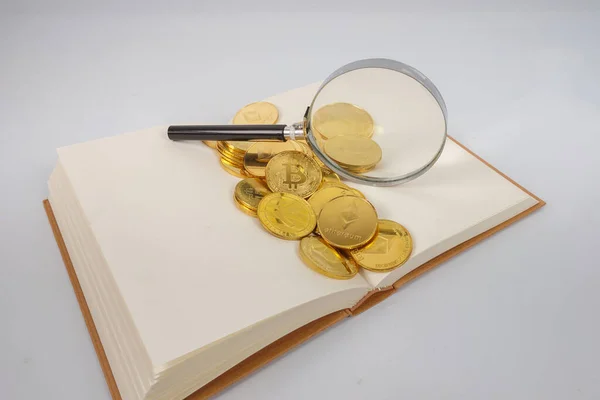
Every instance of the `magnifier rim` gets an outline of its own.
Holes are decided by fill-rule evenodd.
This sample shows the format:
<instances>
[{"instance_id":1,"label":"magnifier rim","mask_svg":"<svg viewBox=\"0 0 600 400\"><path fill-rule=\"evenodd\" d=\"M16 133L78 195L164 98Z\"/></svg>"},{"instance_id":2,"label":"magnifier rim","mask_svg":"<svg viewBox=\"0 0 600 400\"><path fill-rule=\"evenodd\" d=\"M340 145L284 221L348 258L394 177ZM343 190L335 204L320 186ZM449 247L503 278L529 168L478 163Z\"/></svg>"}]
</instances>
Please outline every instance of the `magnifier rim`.
<instances>
[{"instance_id":1,"label":"magnifier rim","mask_svg":"<svg viewBox=\"0 0 600 400\"><path fill-rule=\"evenodd\" d=\"M346 179L354 182L367 184L373 186L390 186L405 183L422 175L432 167L442 154L447 138L447 112L445 103L439 91L432 82L426 76L416 69L406 64L394 60L382 58L373 58L354 61L339 68L327 77L322 83L316 93L308 109L305 120L306 138L307 141L315 153L324 164L334 172ZM317 134L311 128L313 108L314 104L320 93L327 84L340 76L355 70L366 68L376 68L387 69L402 73L414 79L426 88L431 94L439 105L443 115L444 121L444 132L440 147L432 159L422 167L400 176L394 177L379 177L365 176L351 173L341 167L323 151L320 148L315 137Z\"/></svg>"}]
</instances>

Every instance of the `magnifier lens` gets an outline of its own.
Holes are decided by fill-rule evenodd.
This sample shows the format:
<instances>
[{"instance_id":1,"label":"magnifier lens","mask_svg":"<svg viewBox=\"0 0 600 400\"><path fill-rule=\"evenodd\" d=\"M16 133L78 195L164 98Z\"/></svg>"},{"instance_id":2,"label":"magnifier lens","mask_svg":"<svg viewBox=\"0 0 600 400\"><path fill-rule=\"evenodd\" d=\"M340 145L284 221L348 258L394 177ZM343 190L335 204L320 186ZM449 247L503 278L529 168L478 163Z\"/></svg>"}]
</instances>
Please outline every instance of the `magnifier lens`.
<instances>
[{"instance_id":1,"label":"magnifier lens","mask_svg":"<svg viewBox=\"0 0 600 400\"><path fill-rule=\"evenodd\" d=\"M391 68L367 66L336 71L327 79L313 100L308 117L307 138L313 149L325 164L336 172L351 180L380 185L391 185L412 179L428 169L437 160L444 146L446 134L445 106L437 90L430 81L417 71L395 61Z\"/></svg>"}]
</instances>

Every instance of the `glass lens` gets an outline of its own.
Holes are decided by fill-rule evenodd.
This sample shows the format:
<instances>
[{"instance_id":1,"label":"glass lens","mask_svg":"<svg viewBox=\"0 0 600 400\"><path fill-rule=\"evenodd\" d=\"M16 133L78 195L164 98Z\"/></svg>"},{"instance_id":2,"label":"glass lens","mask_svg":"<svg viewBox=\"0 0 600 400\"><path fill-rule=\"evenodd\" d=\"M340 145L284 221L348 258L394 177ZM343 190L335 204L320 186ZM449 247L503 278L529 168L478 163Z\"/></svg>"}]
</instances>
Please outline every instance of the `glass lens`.
<instances>
[{"instance_id":1,"label":"glass lens","mask_svg":"<svg viewBox=\"0 0 600 400\"><path fill-rule=\"evenodd\" d=\"M307 121L308 138L315 151L325 164L350 179L383 184L396 184L418 175L437 160L445 142L446 136L446 120L441 105L427 88L416 79L398 70L378 67L363 67L339 74L325 84L317 94L311 106ZM426 81L422 74L421 80Z\"/></svg>"}]
</instances>

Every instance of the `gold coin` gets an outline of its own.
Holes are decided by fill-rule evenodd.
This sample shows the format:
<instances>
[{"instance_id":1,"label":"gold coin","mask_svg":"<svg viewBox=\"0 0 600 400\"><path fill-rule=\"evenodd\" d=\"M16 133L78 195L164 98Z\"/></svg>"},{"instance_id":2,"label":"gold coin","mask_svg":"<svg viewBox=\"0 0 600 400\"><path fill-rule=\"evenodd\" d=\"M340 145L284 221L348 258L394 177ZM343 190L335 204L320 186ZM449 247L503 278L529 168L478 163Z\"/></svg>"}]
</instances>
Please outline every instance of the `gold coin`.
<instances>
[{"instance_id":1,"label":"gold coin","mask_svg":"<svg viewBox=\"0 0 600 400\"><path fill-rule=\"evenodd\" d=\"M234 196L234 202L237 208L244 213L248 215L253 217L257 217L257 211L249 208L244 205L240 203L239 199L236 199L238 198Z\"/></svg>"},{"instance_id":2,"label":"gold coin","mask_svg":"<svg viewBox=\"0 0 600 400\"><path fill-rule=\"evenodd\" d=\"M322 176L321 169L311 157L296 151L284 151L274 156L268 163L265 171L265 175L268 187L274 192L282 192L291 193L306 198L315 192L321 184Z\"/></svg>"},{"instance_id":3,"label":"gold coin","mask_svg":"<svg viewBox=\"0 0 600 400\"><path fill-rule=\"evenodd\" d=\"M300 140L292 140L294 141L290 141L293 145L295 148L294 150L302 152L307 155L311 156L314 154L313 153L309 146L304 142Z\"/></svg>"},{"instance_id":4,"label":"gold coin","mask_svg":"<svg viewBox=\"0 0 600 400\"><path fill-rule=\"evenodd\" d=\"M232 158L231 156L224 154L221 153L220 155L221 159L225 160L226 161L231 165L237 167L235 168L243 169L243 162L236 158Z\"/></svg>"},{"instance_id":5,"label":"gold coin","mask_svg":"<svg viewBox=\"0 0 600 400\"><path fill-rule=\"evenodd\" d=\"M364 137L346 136L337 136L325 142L324 150L327 154L330 157L340 165L357 170L374 167L382 158L382 151L380 147L376 142L369 138Z\"/></svg>"},{"instance_id":6,"label":"gold coin","mask_svg":"<svg viewBox=\"0 0 600 400\"><path fill-rule=\"evenodd\" d=\"M413 245L410 233L401 225L394 221L381 219L378 223L378 233L372 242L362 248L353 249L350 253L351 257L362 267L369 270L379 272L386 272L394 269L406 262L412 251Z\"/></svg>"},{"instance_id":7,"label":"gold coin","mask_svg":"<svg viewBox=\"0 0 600 400\"><path fill-rule=\"evenodd\" d=\"M335 249L320 238L313 236L303 238L300 242L300 257L308 267L325 276L336 279L349 279L355 276L358 272L358 267L352 262L346 259Z\"/></svg>"},{"instance_id":8,"label":"gold coin","mask_svg":"<svg viewBox=\"0 0 600 400\"><path fill-rule=\"evenodd\" d=\"M245 169L252 175L258 177L265 178L265 170L268 163L274 156L284 151L294 151L298 149L292 140L286 142L254 142L249 148L244 157L243 161Z\"/></svg>"},{"instance_id":9,"label":"gold coin","mask_svg":"<svg viewBox=\"0 0 600 400\"><path fill-rule=\"evenodd\" d=\"M228 161L222 158L220 158L220 163L223 169L230 174L239 178L246 178L247 176L244 171L235 165L232 164Z\"/></svg>"},{"instance_id":10,"label":"gold coin","mask_svg":"<svg viewBox=\"0 0 600 400\"><path fill-rule=\"evenodd\" d=\"M332 186L327 186L321 189L316 192L310 197L308 201L316 215L318 218L321 211L326 204L335 198L342 196L353 196L364 197L359 191L354 191L349 187L336 186L330 185Z\"/></svg>"},{"instance_id":11,"label":"gold coin","mask_svg":"<svg viewBox=\"0 0 600 400\"><path fill-rule=\"evenodd\" d=\"M222 149L226 151L231 153L231 154L243 157L245 153L248 149L254 142L250 141L221 141L217 143L220 144Z\"/></svg>"},{"instance_id":12,"label":"gold coin","mask_svg":"<svg viewBox=\"0 0 600 400\"><path fill-rule=\"evenodd\" d=\"M298 196L288 193L272 193L265 196L259 203L257 213L259 220L265 229L277 237L288 240L296 240L308 235L314 230L316 223L316 217L311 207L307 201Z\"/></svg>"},{"instance_id":13,"label":"gold coin","mask_svg":"<svg viewBox=\"0 0 600 400\"><path fill-rule=\"evenodd\" d=\"M330 187L336 187L345 189L349 190L355 195L362 198L366 198L366 196L360 191L347 185L342 182L336 182L333 181L329 182L325 182L321 185L320 190Z\"/></svg>"},{"instance_id":14,"label":"gold coin","mask_svg":"<svg viewBox=\"0 0 600 400\"><path fill-rule=\"evenodd\" d=\"M341 135L364 137L370 138L373 134L374 124L373 120L369 113L360 107L347 103L334 103L325 106L317 110L314 115L312 121L313 128L325 139L329 139Z\"/></svg>"},{"instance_id":15,"label":"gold coin","mask_svg":"<svg viewBox=\"0 0 600 400\"><path fill-rule=\"evenodd\" d=\"M340 164L340 166L348 171L353 173L356 174L362 174L371 171L374 167L375 169L376 164L374 165L362 168L357 168L353 167L345 166L342 164Z\"/></svg>"},{"instance_id":16,"label":"gold coin","mask_svg":"<svg viewBox=\"0 0 600 400\"><path fill-rule=\"evenodd\" d=\"M209 147L213 149L216 149L217 143L216 141L203 141L204 144Z\"/></svg>"},{"instance_id":17,"label":"gold coin","mask_svg":"<svg viewBox=\"0 0 600 400\"><path fill-rule=\"evenodd\" d=\"M377 231L378 223L377 214L373 206L366 200L362 198L354 196L341 196L330 201L323 206L318 218L318 228L323 239L333 246L344 249L353 249L365 245L373 238Z\"/></svg>"},{"instance_id":18,"label":"gold coin","mask_svg":"<svg viewBox=\"0 0 600 400\"><path fill-rule=\"evenodd\" d=\"M261 180L256 178L247 178L240 181L236 186L234 192L235 198L244 206L252 210L256 210L262 198L271 192Z\"/></svg>"},{"instance_id":19,"label":"gold coin","mask_svg":"<svg viewBox=\"0 0 600 400\"><path fill-rule=\"evenodd\" d=\"M279 115L276 106L267 102L256 102L247 105L237 112L233 119L233 124L274 124L277 122Z\"/></svg>"},{"instance_id":20,"label":"gold coin","mask_svg":"<svg viewBox=\"0 0 600 400\"><path fill-rule=\"evenodd\" d=\"M322 168L322 183L329 182L341 182L339 176L334 172L328 169L324 168Z\"/></svg>"}]
</instances>

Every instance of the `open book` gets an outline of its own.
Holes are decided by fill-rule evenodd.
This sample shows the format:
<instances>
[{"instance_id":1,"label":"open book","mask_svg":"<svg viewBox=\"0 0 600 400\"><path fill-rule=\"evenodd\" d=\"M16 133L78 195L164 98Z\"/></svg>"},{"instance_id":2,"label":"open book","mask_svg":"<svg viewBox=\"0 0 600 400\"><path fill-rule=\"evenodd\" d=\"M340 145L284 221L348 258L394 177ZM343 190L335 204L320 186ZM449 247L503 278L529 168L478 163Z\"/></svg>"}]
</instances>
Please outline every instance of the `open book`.
<instances>
[{"instance_id":1,"label":"open book","mask_svg":"<svg viewBox=\"0 0 600 400\"><path fill-rule=\"evenodd\" d=\"M342 281L327 278L306 267L298 255L298 242L281 241L263 230L258 221L238 211L232 197L237 179L221 170L216 154L202 143L175 142L168 140L164 126L60 148L58 161L49 181L49 202L47 208L115 400L205 398L323 328L391 294L396 286L503 226L542 206L543 202L509 180L450 138L440 159L427 174L409 183L394 187L380 188L349 184L363 192L378 210L379 217L394 220L405 226L413 237L414 249L409 260L400 268L383 274L363 270L353 279ZM282 124L299 121L319 85L310 85L266 99L278 107Z\"/></svg>"}]
</instances>

